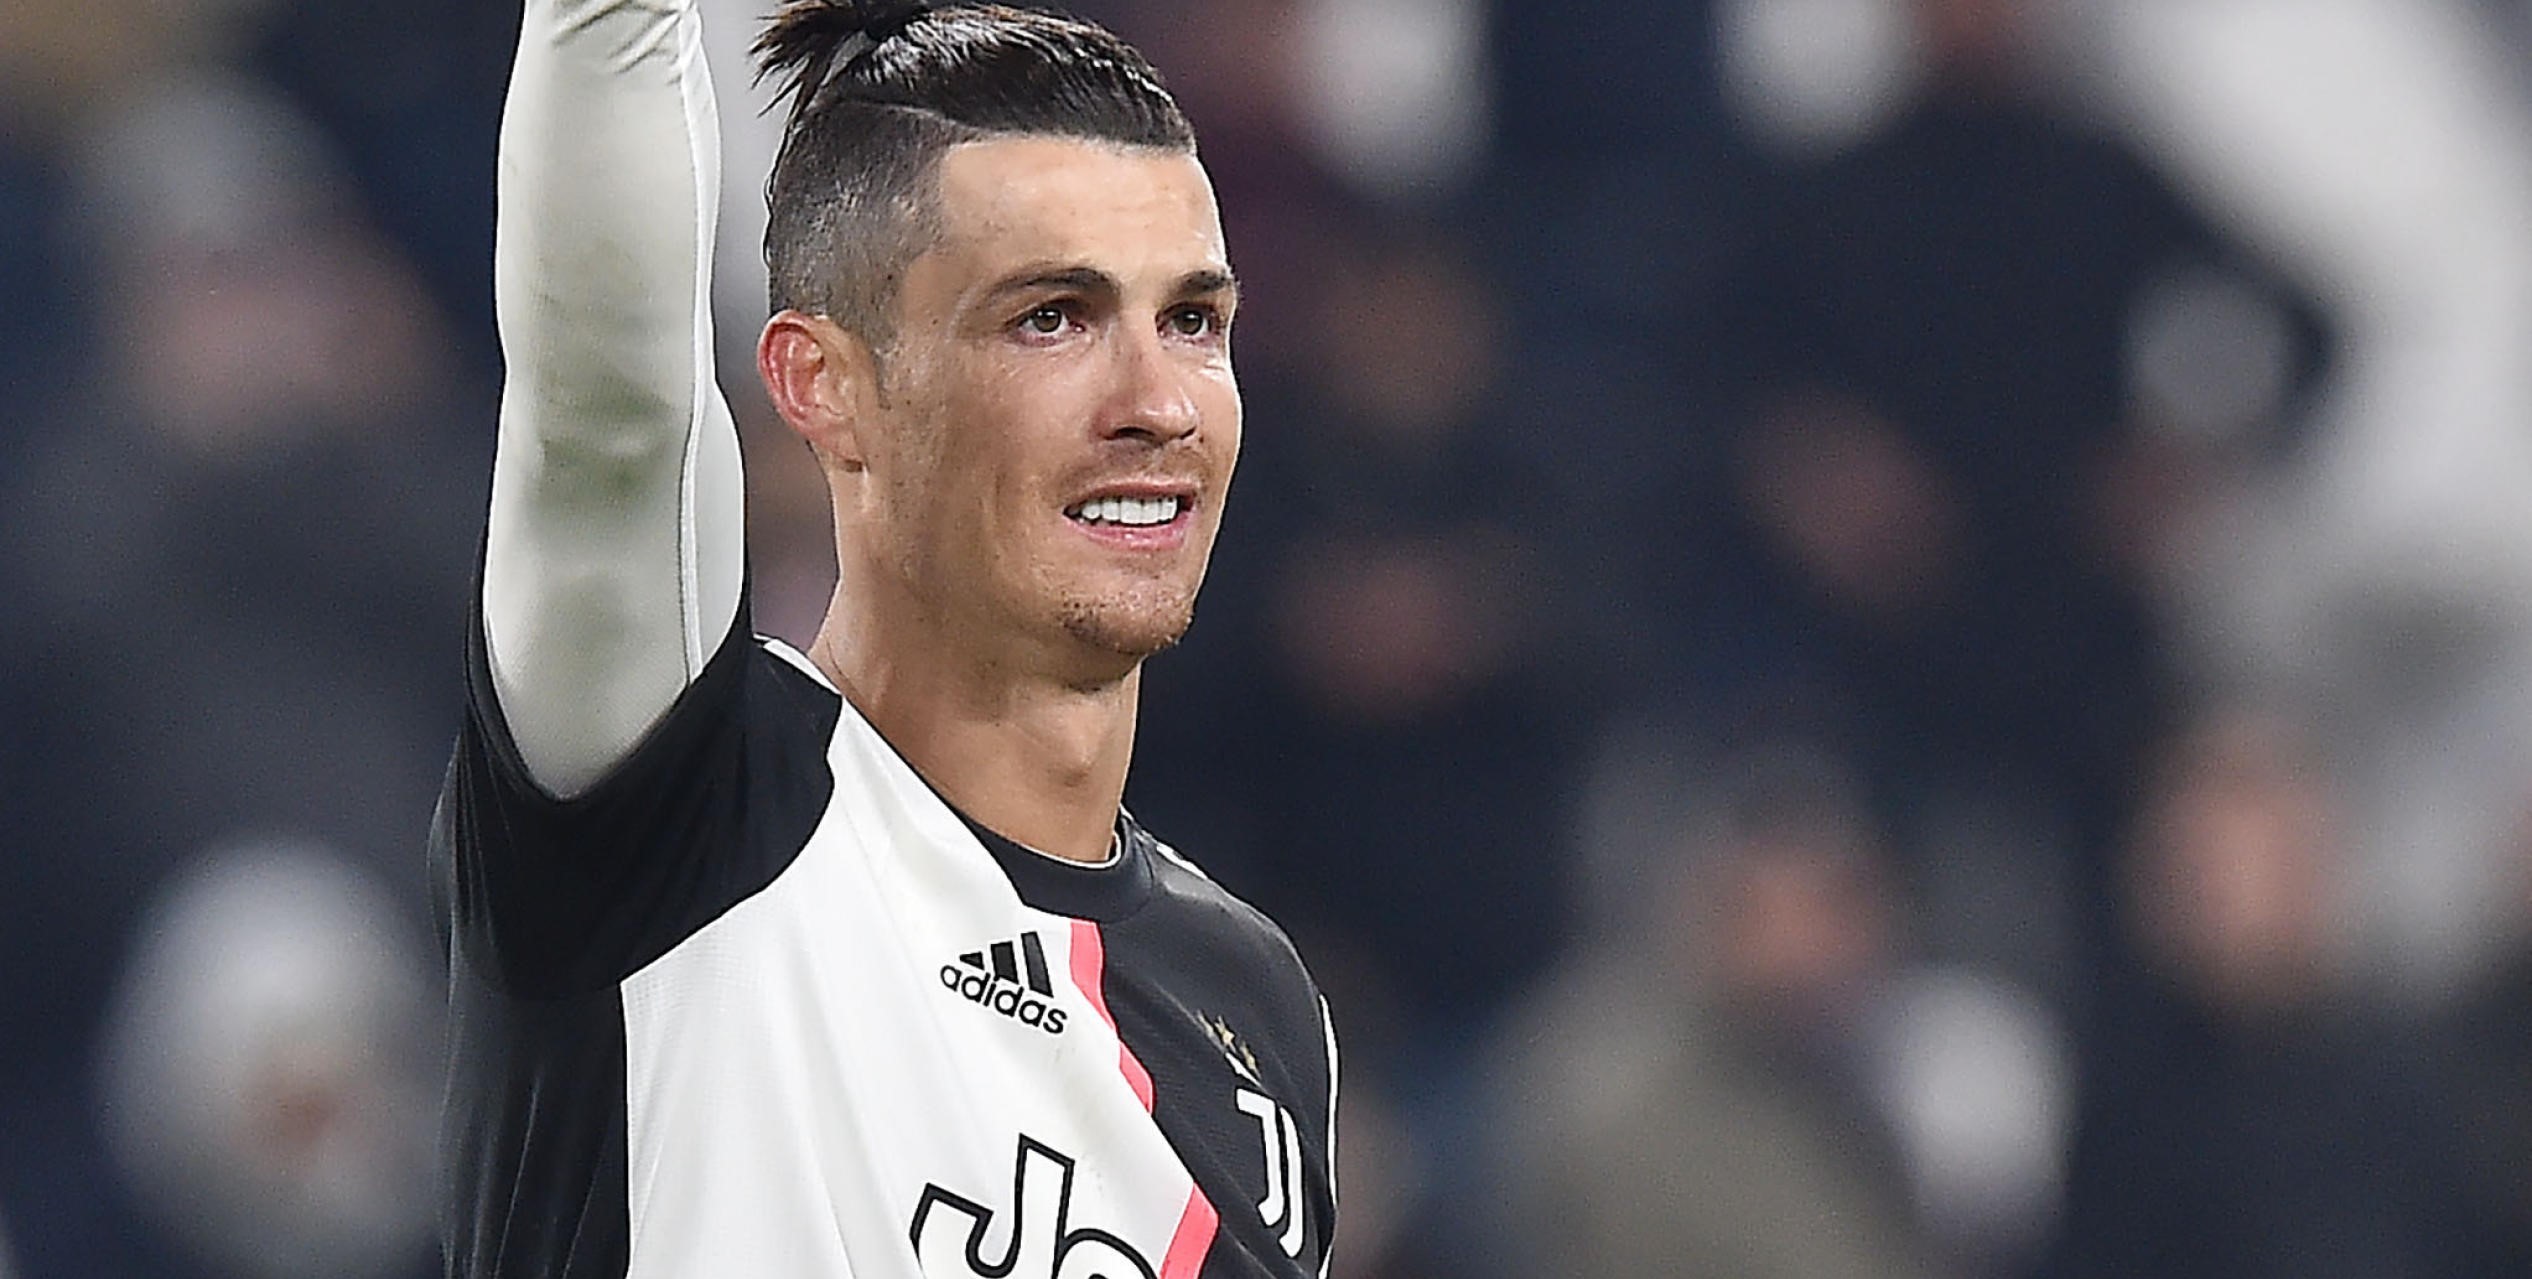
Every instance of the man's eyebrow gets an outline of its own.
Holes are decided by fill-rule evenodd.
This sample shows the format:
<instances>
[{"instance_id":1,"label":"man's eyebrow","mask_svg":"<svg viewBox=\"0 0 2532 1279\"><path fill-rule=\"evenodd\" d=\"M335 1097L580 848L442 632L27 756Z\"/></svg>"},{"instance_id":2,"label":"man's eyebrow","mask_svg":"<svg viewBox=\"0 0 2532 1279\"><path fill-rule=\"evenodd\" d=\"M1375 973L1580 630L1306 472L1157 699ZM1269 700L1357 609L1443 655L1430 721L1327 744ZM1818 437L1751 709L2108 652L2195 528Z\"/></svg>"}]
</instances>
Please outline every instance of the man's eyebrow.
<instances>
[{"instance_id":1,"label":"man's eyebrow","mask_svg":"<svg viewBox=\"0 0 2532 1279\"><path fill-rule=\"evenodd\" d=\"M1179 295L1184 296L1229 292L1236 295L1239 289L1237 279L1226 269L1209 269L1192 272L1182 278L1176 291Z\"/></svg>"},{"instance_id":2,"label":"man's eyebrow","mask_svg":"<svg viewBox=\"0 0 2532 1279\"><path fill-rule=\"evenodd\" d=\"M1041 289L1070 290L1114 295L1122 292L1122 286L1114 277L1093 267L1076 266L1072 267L1027 267L994 284L986 293L987 298L999 298L1018 293Z\"/></svg>"}]
</instances>

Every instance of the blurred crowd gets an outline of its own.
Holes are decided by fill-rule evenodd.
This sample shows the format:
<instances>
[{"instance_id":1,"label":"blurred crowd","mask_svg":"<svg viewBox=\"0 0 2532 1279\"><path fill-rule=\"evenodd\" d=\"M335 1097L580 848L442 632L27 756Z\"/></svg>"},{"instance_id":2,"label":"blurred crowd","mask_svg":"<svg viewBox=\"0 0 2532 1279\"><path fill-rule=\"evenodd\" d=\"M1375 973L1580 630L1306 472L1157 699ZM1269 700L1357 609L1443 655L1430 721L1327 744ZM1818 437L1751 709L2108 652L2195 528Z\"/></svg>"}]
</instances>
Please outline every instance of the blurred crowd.
<instances>
[{"instance_id":1,"label":"blurred crowd","mask_svg":"<svg viewBox=\"0 0 2532 1279\"><path fill-rule=\"evenodd\" d=\"M1129 803L1149 825L1291 928L1331 996L1345 1048L1340 1279L1641 1275L1754 1279L2496 1279L2532 1271L2532 2L2443 0L1079 0L1157 61L1197 123L1246 295L1238 339L1248 436L1224 539L1188 641L1152 664ZM459 716L460 661L500 381L489 300L493 151L517 0L32 0L0 12L0 1275L9 1279L402 1279L431 1273L439 977L420 842ZM805 642L833 574L820 480L761 400L745 357L763 315L758 184L778 128L744 71L757 0L707 0L727 141L719 340L749 459L757 628Z\"/></svg>"}]
</instances>

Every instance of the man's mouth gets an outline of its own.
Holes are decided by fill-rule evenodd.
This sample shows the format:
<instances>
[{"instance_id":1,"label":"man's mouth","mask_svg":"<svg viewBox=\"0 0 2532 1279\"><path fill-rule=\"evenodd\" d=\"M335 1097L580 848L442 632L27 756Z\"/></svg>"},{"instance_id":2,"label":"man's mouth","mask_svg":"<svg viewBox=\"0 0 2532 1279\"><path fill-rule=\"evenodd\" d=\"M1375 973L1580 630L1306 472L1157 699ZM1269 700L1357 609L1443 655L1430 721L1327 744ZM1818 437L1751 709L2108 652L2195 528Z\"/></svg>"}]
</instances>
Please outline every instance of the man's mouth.
<instances>
[{"instance_id":1,"label":"man's mouth","mask_svg":"<svg viewBox=\"0 0 2532 1279\"><path fill-rule=\"evenodd\" d=\"M1160 526L1175 521L1186 503L1176 494L1156 497L1111 496L1089 499L1065 510L1067 517L1085 525L1139 528Z\"/></svg>"}]
</instances>

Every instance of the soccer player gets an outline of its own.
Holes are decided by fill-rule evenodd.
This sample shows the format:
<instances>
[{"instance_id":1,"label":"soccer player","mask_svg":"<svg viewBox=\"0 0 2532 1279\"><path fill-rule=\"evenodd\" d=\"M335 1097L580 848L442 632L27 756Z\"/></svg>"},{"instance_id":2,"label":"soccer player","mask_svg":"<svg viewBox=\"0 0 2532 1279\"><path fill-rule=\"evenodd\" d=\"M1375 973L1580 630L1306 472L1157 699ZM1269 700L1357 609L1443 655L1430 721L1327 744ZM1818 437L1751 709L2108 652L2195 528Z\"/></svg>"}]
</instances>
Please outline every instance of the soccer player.
<instances>
[{"instance_id":1,"label":"soccer player","mask_svg":"<svg viewBox=\"0 0 2532 1279\"><path fill-rule=\"evenodd\" d=\"M1141 664L1186 627L1232 475L1241 419L1227 343L1236 296L1211 191L1185 119L1137 52L1095 26L1002 7L788 0L759 41L766 68L792 85L786 137L769 183L773 306L757 367L782 417L807 440L830 485L841 582L806 655L748 630L737 440L712 375L706 294L717 186L716 124L692 0L528 0L501 141L496 293L507 371L464 729L432 832L452 962L447 1269L456 1276L1121 1279L1324 1275L1332 1224L1335 1051L1324 1004L1281 931L1146 833L1121 809Z\"/></svg>"}]
</instances>

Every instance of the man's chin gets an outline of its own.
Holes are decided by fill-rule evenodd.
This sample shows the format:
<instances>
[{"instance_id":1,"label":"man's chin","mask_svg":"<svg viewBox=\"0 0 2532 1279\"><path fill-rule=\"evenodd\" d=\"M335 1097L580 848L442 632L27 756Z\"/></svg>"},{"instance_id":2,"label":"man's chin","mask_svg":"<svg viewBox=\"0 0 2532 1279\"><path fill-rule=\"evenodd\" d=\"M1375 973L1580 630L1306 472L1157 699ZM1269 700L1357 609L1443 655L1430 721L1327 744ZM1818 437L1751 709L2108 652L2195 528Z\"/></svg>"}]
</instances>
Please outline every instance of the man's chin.
<instances>
[{"instance_id":1,"label":"man's chin","mask_svg":"<svg viewBox=\"0 0 2532 1279\"><path fill-rule=\"evenodd\" d=\"M1192 622L1192 599L1166 602L1117 601L1085 602L1064 609L1063 623L1066 633L1086 648L1135 664L1178 643Z\"/></svg>"}]
</instances>

